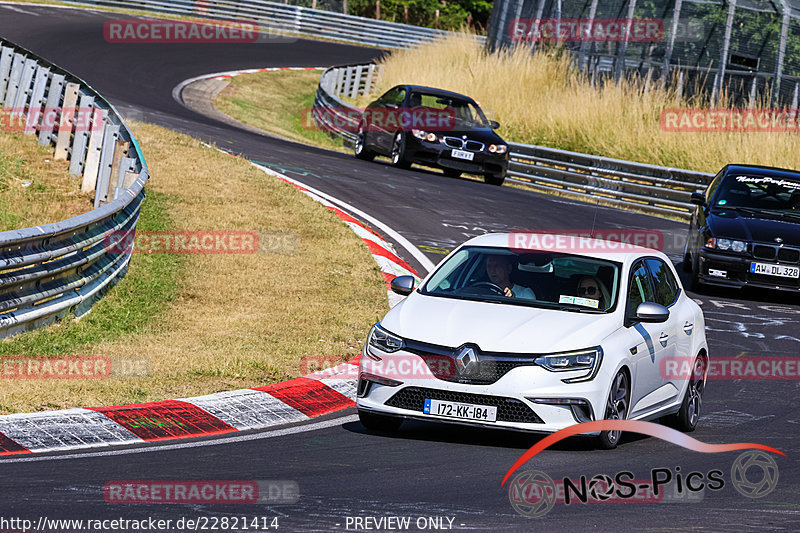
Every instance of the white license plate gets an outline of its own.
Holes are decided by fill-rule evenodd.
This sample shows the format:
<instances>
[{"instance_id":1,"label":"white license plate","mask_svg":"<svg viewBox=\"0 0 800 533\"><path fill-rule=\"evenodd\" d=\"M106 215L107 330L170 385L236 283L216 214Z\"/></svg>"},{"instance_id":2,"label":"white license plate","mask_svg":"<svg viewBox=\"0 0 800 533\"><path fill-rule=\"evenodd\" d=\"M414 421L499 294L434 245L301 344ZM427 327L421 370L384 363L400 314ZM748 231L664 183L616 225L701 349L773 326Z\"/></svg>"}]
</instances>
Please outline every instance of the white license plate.
<instances>
[{"instance_id":1,"label":"white license plate","mask_svg":"<svg viewBox=\"0 0 800 533\"><path fill-rule=\"evenodd\" d=\"M483 406L471 404L425 399L424 410L424 414L429 414L453 418L494 422L496 421L497 407L493 406Z\"/></svg>"},{"instance_id":2,"label":"white license plate","mask_svg":"<svg viewBox=\"0 0 800 533\"><path fill-rule=\"evenodd\" d=\"M773 264L752 262L750 269L751 273L766 275L789 278L796 278L800 277L800 268L794 266L790 266Z\"/></svg>"},{"instance_id":3,"label":"white license plate","mask_svg":"<svg viewBox=\"0 0 800 533\"><path fill-rule=\"evenodd\" d=\"M452 157L455 158L472 161L474 156L474 153L467 151L453 149L451 153Z\"/></svg>"}]
</instances>

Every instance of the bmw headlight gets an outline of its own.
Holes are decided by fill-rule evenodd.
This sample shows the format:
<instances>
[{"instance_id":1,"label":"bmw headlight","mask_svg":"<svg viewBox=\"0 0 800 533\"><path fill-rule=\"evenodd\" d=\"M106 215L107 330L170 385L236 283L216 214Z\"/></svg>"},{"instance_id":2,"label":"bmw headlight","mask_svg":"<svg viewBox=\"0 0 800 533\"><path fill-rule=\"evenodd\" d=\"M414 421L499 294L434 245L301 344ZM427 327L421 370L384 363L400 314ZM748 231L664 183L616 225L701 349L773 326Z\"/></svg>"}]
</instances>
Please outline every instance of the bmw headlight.
<instances>
[{"instance_id":1,"label":"bmw headlight","mask_svg":"<svg viewBox=\"0 0 800 533\"><path fill-rule=\"evenodd\" d=\"M393 353L405 347L404 342L402 338L389 332L381 327L380 324L376 324L372 329L369 335L367 343L368 351L373 352L373 349L385 353ZM373 355L381 355L379 354L373 353Z\"/></svg>"},{"instance_id":2,"label":"bmw headlight","mask_svg":"<svg viewBox=\"0 0 800 533\"><path fill-rule=\"evenodd\" d=\"M706 243L706 248L717 249L723 251L731 251L739 253L745 252L747 247L747 243L742 241L723 238L709 238Z\"/></svg>"},{"instance_id":3,"label":"bmw headlight","mask_svg":"<svg viewBox=\"0 0 800 533\"><path fill-rule=\"evenodd\" d=\"M430 142L435 142L438 140L437 136L433 133L426 132L423 130L412 129L412 135L417 138L421 140L426 140Z\"/></svg>"},{"instance_id":4,"label":"bmw headlight","mask_svg":"<svg viewBox=\"0 0 800 533\"><path fill-rule=\"evenodd\" d=\"M588 381L594 378L598 371L602 360L603 353L602 348L598 346L590 349L556 354L550 354L537 357L534 361L534 363L550 371L556 372L586 370L584 374L572 378L561 380L567 383L572 383L584 381Z\"/></svg>"},{"instance_id":5,"label":"bmw headlight","mask_svg":"<svg viewBox=\"0 0 800 533\"><path fill-rule=\"evenodd\" d=\"M498 145L493 144L489 145L488 150L490 153L503 154L507 151L507 145L498 144L500 145Z\"/></svg>"}]
</instances>

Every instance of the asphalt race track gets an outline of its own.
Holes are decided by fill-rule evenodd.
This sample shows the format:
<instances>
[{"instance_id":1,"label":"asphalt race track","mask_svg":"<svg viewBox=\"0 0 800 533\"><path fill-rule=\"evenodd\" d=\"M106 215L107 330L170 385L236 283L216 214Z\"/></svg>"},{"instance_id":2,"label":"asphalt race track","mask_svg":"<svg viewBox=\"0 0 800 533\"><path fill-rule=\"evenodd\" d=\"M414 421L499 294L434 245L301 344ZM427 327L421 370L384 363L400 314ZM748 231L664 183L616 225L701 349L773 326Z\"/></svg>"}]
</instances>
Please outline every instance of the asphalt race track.
<instances>
[{"instance_id":1,"label":"asphalt race track","mask_svg":"<svg viewBox=\"0 0 800 533\"><path fill-rule=\"evenodd\" d=\"M350 410L286 428L228 438L198 439L171 445L78 454L4 459L0 463L0 517L78 519L216 517L278 517L281 531L348 531L348 517L410 516L413 531L418 517L446 517L443 524L458 530L531 531L549 529L644 531L678 530L733 531L800 530L800 446L799 379L779 380L719 380L708 383L700 426L691 436L708 443L754 442L776 447L787 456L774 456L780 471L778 487L762 499L746 498L731 486L731 466L739 452L703 455L655 438L627 435L616 451L599 451L579 439L563 441L525 465L557 479L632 471L636 479L649 479L654 468L704 473L717 469L724 473L725 487L652 502L557 503L545 518L529 519L515 512L500 481L512 464L538 437L481 429L447 428L420 422L406 424L396 435L366 433ZM173 100L171 90L184 79L213 72L273 66L320 66L367 61L382 54L379 50L303 40L252 44L108 44L103 37L103 22L120 15L20 5L0 5L0 34L82 77L129 117L186 132L268 166L349 203L389 225L437 262L444 256L435 250L450 249L468 237L488 232L521 229L637 228L663 231L666 251L675 262L681 261L683 224L574 202L507 187L493 187L469 179L447 179L437 172L397 170L382 162L366 163L349 156L248 133L196 114ZM800 346L800 305L788 298L762 293L744 293L735 298L709 293L695 296L705 309L711 356L761 355L798 357ZM286 505L109 505L103 499L103 486L110 480L293 480L299 484L300 501Z\"/></svg>"}]
</instances>

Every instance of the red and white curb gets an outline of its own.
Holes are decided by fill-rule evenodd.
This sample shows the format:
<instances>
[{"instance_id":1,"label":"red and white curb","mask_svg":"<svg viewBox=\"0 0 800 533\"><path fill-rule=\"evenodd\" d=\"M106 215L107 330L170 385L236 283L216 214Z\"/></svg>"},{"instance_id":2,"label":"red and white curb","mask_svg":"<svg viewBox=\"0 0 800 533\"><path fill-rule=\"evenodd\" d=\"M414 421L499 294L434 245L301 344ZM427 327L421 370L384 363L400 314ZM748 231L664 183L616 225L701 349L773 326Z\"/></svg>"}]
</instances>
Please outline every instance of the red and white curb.
<instances>
[{"instance_id":1,"label":"red and white curb","mask_svg":"<svg viewBox=\"0 0 800 533\"><path fill-rule=\"evenodd\" d=\"M191 438L265 428L291 422L297 422L354 406L356 395L358 362L357 358L332 368L268 386L218 393L197 397L112 407L84 408L0 416L0 456L74 450ZM398 257L391 243L333 203L332 198L264 167L254 165L266 173L288 182L335 213L364 241L384 275L387 282L396 275L413 275L419 282L419 276L409 264ZM391 306L402 299L387 289ZM433 266L417 249L413 250L426 261L420 261L427 269Z\"/></svg>"}]
</instances>

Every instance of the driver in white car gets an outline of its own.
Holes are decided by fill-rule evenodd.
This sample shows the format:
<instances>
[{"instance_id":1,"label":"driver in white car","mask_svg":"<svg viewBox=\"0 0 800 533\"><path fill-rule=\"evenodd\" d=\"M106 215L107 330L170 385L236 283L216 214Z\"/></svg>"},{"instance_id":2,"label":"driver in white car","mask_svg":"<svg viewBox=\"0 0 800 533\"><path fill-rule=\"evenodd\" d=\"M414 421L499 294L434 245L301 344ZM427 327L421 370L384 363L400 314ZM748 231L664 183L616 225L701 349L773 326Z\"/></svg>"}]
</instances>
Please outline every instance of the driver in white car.
<instances>
[{"instance_id":1,"label":"driver in white car","mask_svg":"<svg viewBox=\"0 0 800 533\"><path fill-rule=\"evenodd\" d=\"M487 258L486 265L486 269L490 282L503 289L505 296L529 299L537 299L531 288L526 287L512 283L510 277L514 267L514 258L509 255L492 255Z\"/></svg>"}]
</instances>

